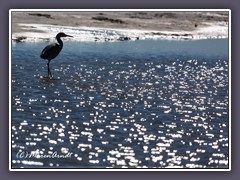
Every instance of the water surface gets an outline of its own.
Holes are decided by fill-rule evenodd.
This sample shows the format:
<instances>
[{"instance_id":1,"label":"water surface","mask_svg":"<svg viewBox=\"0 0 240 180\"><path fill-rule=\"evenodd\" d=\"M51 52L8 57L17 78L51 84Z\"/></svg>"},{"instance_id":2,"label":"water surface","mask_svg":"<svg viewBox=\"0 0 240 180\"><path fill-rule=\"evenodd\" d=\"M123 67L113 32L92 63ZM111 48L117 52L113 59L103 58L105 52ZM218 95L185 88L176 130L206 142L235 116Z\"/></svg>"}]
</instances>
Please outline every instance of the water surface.
<instances>
[{"instance_id":1,"label":"water surface","mask_svg":"<svg viewBox=\"0 0 240 180\"><path fill-rule=\"evenodd\" d=\"M65 42L64 47L60 55L50 63L53 79L47 78L47 62L39 58L41 50L46 46L47 42L31 43L17 43L12 46L11 74L12 74L11 100L12 168L19 168L175 168L228 168L229 164L229 77L228 40L224 39L216 40L177 41L157 40L148 40L121 42ZM37 156L27 156L32 153Z\"/></svg>"}]
</instances>

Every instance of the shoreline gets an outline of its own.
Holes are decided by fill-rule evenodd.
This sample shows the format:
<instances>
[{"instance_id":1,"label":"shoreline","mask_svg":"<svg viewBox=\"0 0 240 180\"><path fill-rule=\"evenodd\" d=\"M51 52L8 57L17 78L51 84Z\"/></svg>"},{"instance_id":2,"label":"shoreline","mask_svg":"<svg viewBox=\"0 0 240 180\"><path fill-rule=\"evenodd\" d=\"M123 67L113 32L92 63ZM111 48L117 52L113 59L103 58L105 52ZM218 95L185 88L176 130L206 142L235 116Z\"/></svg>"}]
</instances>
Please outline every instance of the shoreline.
<instances>
[{"instance_id":1,"label":"shoreline","mask_svg":"<svg viewBox=\"0 0 240 180\"><path fill-rule=\"evenodd\" d=\"M58 32L62 32L74 36L73 41L99 41L103 42L108 41L124 41L133 40L156 39L179 40L215 39L228 38L228 16L227 12L66 12L61 14L60 12L13 12L11 21L12 40L15 42L26 42L49 41L53 40Z\"/></svg>"}]
</instances>

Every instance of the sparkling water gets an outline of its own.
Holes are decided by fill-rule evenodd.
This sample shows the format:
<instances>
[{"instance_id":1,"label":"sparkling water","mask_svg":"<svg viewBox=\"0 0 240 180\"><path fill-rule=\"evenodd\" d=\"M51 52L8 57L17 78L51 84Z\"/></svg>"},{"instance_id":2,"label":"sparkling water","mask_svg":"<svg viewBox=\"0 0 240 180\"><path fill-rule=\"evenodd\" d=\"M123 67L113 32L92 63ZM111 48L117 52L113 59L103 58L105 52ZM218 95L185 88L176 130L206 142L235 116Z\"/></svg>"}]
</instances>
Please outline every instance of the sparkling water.
<instances>
[{"instance_id":1,"label":"sparkling water","mask_svg":"<svg viewBox=\"0 0 240 180\"><path fill-rule=\"evenodd\" d=\"M49 42L27 43L12 44L11 75L11 144L12 168L170 168L229 168L229 72L228 39L215 39L211 40L173 41L163 40L148 40L113 42L78 42L70 41L64 42L63 50L58 57L51 61L50 66L53 78L49 79L47 75L47 61L40 59L40 52Z\"/></svg>"}]
</instances>

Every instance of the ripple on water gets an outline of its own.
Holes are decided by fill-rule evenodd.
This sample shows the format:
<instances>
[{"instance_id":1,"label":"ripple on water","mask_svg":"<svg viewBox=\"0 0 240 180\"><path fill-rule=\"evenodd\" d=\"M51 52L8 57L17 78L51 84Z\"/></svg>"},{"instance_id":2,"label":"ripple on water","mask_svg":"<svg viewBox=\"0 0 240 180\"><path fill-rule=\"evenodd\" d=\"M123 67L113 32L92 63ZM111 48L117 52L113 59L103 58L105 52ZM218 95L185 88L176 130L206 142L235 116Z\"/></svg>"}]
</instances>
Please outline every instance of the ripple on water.
<instances>
[{"instance_id":1,"label":"ripple on water","mask_svg":"<svg viewBox=\"0 0 240 180\"><path fill-rule=\"evenodd\" d=\"M70 61L68 65L64 64L59 65L52 63L52 71L60 76L55 79L48 79L41 77L41 67L29 78L24 70L25 66L14 60L12 66L12 148L13 154L12 159L13 167L68 167L91 168L98 167L117 168L228 168L228 149L229 145L228 132L229 125L228 118L229 111L228 86L228 61L224 60L180 59L167 60L162 57L156 57L152 59L130 58L126 60L125 58L93 61L82 61L78 62ZM57 153L63 155L72 153L71 158L56 159L24 158L16 157L19 152L37 152L42 155Z\"/></svg>"}]
</instances>

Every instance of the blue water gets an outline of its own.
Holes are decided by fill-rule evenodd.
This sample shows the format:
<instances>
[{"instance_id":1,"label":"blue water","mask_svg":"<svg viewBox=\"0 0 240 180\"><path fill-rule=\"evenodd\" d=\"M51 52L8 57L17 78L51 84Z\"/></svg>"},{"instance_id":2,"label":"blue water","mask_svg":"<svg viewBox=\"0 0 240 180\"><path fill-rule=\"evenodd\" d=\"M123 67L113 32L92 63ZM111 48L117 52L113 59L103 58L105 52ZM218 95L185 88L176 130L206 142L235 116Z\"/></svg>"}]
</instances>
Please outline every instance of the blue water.
<instances>
[{"instance_id":1,"label":"blue water","mask_svg":"<svg viewBox=\"0 0 240 180\"><path fill-rule=\"evenodd\" d=\"M12 46L11 76L11 108L12 168L229 168L229 76L228 39L217 40L174 41L160 40L149 40L118 42L65 42L63 49L59 56L50 63L53 79L47 78L47 62L39 58L42 49L46 46L47 42L31 43L17 43Z\"/></svg>"}]
</instances>

